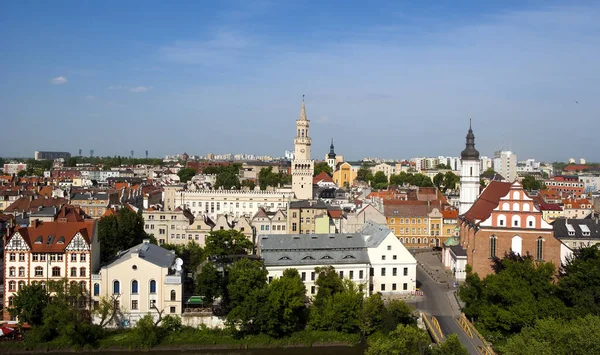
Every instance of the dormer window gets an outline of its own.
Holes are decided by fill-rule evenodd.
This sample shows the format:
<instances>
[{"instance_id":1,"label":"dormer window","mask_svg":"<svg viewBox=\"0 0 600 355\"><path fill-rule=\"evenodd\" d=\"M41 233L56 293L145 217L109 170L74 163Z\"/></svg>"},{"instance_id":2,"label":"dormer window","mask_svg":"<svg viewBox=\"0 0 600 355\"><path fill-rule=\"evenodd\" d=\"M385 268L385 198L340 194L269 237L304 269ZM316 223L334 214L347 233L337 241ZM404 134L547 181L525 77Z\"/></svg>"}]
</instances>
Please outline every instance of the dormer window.
<instances>
[{"instance_id":1,"label":"dormer window","mask_svg":"<svg viewBox=\"0 0 600 355\"><path fill-rule=\"evenodd\" d=\"M42 244L43 237L41 236L39 236L35 239L34 244Z\"/></svg>"},{"instance_id":2,"label":"dormer window","mask_svg":"<svg viewBox=\"0 0 600 355\"><path fill-rule=\"evenodd\" d=\"M57 244L64 244L65 242L65 238L64 236L60 236L57 241Z\"/></svg>"},{"instance_id":3,"label":"dormer window","mask_svg":"<svg viewBox=\"0 0 600 355\"><path fill-rule=\"evenodd\" d=\"M284 260L290 260L292 259L287 256L284 256L278 259L279 261Z\"/></svg>"},{"instance_id":4,"label":"dormer window","mask_svg":"<svg viewBox=\"0 0 600 355\"><path fill-rule=\"evenodd\" d=\"M329 260L334 259L330 256L328 255L323 256L321 259L324 260L322 259Z\"/></svg>"}]
</instances>

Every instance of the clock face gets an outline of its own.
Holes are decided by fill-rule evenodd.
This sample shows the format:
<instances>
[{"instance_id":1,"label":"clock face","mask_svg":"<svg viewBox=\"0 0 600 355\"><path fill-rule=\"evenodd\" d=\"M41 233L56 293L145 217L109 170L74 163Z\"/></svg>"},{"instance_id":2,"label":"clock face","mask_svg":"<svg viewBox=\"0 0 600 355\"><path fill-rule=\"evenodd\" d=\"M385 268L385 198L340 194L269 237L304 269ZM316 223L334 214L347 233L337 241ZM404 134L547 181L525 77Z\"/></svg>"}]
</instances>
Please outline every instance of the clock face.
<instances>
[{"instance_id":1,"label":"clock face","mask_svg":"<svg viewBox=\"0 0 600 355\"><path fill-rule=\"evenodd\" d=\"M305 149L301 149L300 152L303 153L305 152Z\"/></svg>"}]
</instances>

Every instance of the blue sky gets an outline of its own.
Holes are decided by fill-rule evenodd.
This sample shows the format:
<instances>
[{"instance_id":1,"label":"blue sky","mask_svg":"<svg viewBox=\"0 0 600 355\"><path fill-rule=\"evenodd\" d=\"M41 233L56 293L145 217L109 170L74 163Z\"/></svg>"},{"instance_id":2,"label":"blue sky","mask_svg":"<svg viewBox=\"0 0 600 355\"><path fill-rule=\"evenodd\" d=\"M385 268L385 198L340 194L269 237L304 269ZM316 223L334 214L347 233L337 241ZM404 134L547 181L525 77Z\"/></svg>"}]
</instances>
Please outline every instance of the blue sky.
<instances>
[{"instance_id":1,"label":"blue sky","mask_svg":"<svg viewBox=\"0 0 600 355\"><path fill-rule=\"evenodd\" d=\"M0 120L3 133L0 143L0 156L32 156L34 150L95 151L95 155L128 155L131 149L140 157L147 148L152 156L186 152L193 154L245 152L280 156L291 147L302 96L306 95L307 112L312 125L313 158L322 159L333 136L337 152L353 159L365 157L408 158L417 156L460 155L471 116L478 150L488 156L501 147L514 150L520 159L565 160L571 157L600 161L598 136L600 104L600 4L589 2L512 1L437 1L428 3L419 1L277 1L56 1L0 1Z\"/></svg>"}]
</instances>

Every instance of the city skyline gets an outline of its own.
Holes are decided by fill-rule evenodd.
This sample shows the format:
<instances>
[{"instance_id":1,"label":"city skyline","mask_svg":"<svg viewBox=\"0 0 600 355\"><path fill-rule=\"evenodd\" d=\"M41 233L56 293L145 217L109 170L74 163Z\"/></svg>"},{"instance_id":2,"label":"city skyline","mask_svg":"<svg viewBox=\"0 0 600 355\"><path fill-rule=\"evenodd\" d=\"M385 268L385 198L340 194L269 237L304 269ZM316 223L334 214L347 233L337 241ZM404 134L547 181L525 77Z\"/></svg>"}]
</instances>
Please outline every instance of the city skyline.
<instances>
[{"instance_id":1,"label":"city skyline","mask_svg":"<svg viewBox=\"0 0 600 355\"><path fill-rule=\"evenodd\" d=\"M68 151L75 155L79 148L101 156L126 155L133 149L140 157L147 148L153 157L182 152L197 154L234 152L278 156L291 147L302 96L306 94L307 115L312 124L313 154L318 160L327 152L331 137L335 138L336 152L352 160L367 157L403 158L459 154L471 116L478 150L487 157L502 147L512 149L519 157L561 162L573 157L595 162L598 145L593 129L600 104L594 99L599 93L592 80L600 65L592 59L598 55L600 6L587 1L564 7L538 1L524 2L440 4L431 7L383 2L375 7L352 1L342 7L311 2L296 4L263 1L250 4L235 1L217 5L204 6L191 2L181 2L176 9L158 2L145 2L142 9L135 4L66 2L61 4L5 3L0 6L6 35L0 41L6 53L0 60L0 113L8 132L25 132L27 140L14 134L4 136L0 156L31 156L34 150ZM574 129L565 130L564 123L575 124Z\"/></svg>"}]
</instances>

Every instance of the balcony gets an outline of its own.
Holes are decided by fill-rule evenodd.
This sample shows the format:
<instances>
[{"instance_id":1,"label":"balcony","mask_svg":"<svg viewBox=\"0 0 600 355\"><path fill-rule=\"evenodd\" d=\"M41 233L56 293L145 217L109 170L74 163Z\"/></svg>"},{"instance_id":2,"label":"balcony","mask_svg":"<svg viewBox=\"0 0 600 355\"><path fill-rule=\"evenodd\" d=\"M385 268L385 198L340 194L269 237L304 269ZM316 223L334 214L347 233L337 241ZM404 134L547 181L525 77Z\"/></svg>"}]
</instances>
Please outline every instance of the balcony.
<instances>
[{"instance_id":1,"label":"balcony","mask_svg":"<svg viewBox=\"0 0 600 355\"><path fill-rule=\"evenodd\" d=\"M181 276L171 275L173 276L167 276L166 275L164 284L171 284L176 285L181 284L182 278Z\"/></svg>"},{"instance_id":2,"label":"balcony","mask_svg":"<svg viewBox=\"0 0 600 355\"><path fill-rule=\"evenodd\" d=\"M92 280L102 280L101 275L102 274L92 274L91 277Z\"/></svg>"}]
</instances>

